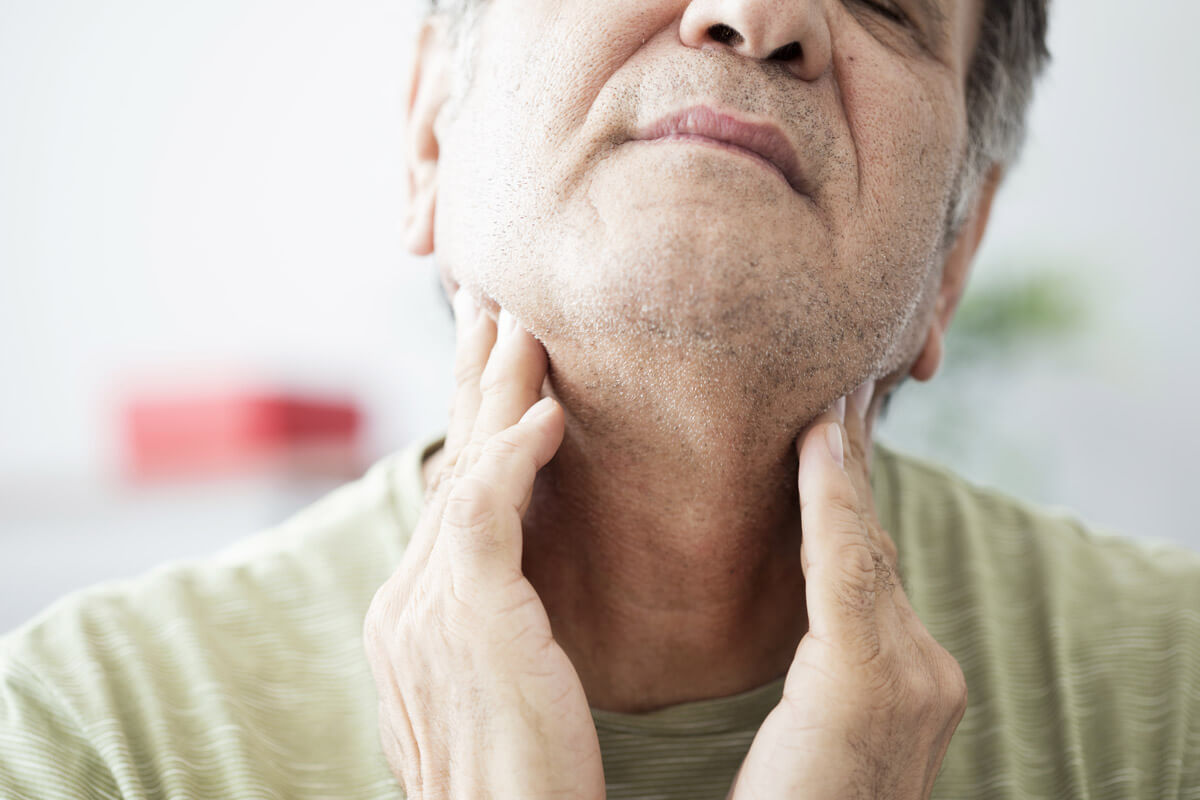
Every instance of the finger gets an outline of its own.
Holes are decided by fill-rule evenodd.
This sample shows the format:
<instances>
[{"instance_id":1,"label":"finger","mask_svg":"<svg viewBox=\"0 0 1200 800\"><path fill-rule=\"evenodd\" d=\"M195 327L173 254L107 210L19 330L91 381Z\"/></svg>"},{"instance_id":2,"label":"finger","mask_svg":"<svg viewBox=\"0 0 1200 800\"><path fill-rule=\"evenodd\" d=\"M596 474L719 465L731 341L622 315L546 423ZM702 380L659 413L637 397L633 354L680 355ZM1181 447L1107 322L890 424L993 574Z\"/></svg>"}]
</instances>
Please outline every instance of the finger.
<instances>
[{"instance_id":1,"label":"finger","mask_svg":"<svg viewBox=\"0 0 1200 800\"><path fill-rule=\"evenodd\" d=\"M858 387L847 399L847 411L844 422L848 443L848 454L855 467L853 477L869 476L871 449L869 413L875 386L875 380L868 380Z\"/></svg>"},{"instance_id":2,"label":"finger","mask_svg":"<svg viewBox=\"0 0 1200 800\"><path fill-rule=\"evenodd\" d=\"M895 568L897 553L894 543L879 523L870 479L872 450L870 408L873 401L876 384L874 380L868 380L858 387L847 399L847 412L844 420L847 443L847 453L846 468L860 500L860 506L868 525L868 532L877 548L888 558L889 565Z\"/></svg>"},{"instance_id":3,"label":"finger","mask_svg":"<svg viewBox=\"0 0 1200 800\"><path fill-rule=\"evenodd\" d=\"M482 309L477 299L464 287L459 286L453 298L453 305L456 327L456 347L454 368L455 390L452 399L446 438L440 460L440 467L426 488L425 509L409 540L399 569L411 574L423 570L432 550L446 497L450 488L456 460L469 439L480 402L480 378L496 339L495 323Z\"/></svg>"},{"instance_id":4,"label":"finger","mask_svg":"<svg viewBox=\"0 0 1200 800\"><path fill-rule=\"evenodd\" d=\"M496 342L497 334L495 323L481 308L475 297L466 288L460 288L454 298L456 324L455 387L446 442L447 464L451 466L470 437L481 402L480 380L490 354Z\"/></svg>"},{"instance_id":5,"label":"finger","mask_svg":"<svg viewBox=\"0 0 1200 800\"><path fill-rule=\"evenodd\" d=\"M502 432L490 440L470 474L491 485L504 486L507 500L514 500L518 517L523 518L530 502L536 475L554 456L562 442L564 430L564 416L560 405L552 398L543 398L533 405L514 427ZM494 457L495 452L503 453L509 447L522 447L527 449L529 460L518 462L518 466L530 468L514 471L506 458ZM537 438L513 439L510 432L525 436L519 429L528 425L537 426ZM540 448L531 450L527 447Z\"/></svg>"},{"instance_id":6,"label":"finger","mask_svg":"<svg viewBox=\"0 0 1200 800\"><path fill-rule=\"evenodd\" d=\"M553 399L545 398L527 411L517 423L487 440L471 468L455 480L446 500L442 516L442 535L438 537L437 548L444 540L451 552L450 563L454 570L477 584L494 585L520 576L522 547L521 518L527 505L537 472L553 457L562 441L564 426L562 410Z\"/></svg>"},{"instance_id":7,"label":"finger","mask_svg":"<svg viewBox=\"0 0 1200 800\"><path fill-rule=\"evenodd\" d=\"M879 625L875 617L879 602L879 591L886 589L887 576L879 571L885 559L871 543L857 492L843 465L847 445L841 423L830 422L810 427L801 441L798 477L804 557L801 562L805 577L810 631L820 639L855 645L874 642L877 646Z\"/></svg>"},{"instance_id":8,"label":"finger","mask_svg":"<svg viewBox=\"0 0 1200 800\"><path fill-rule=\"evenodd\" d=\"M548 367L547 355L541 344L521 326L507 310L502 309L497 324L497 339L479 381L480 401L469 442L460 457L454 474L461 475L468 471L488 438L513 425L540 399L542 386Z\"/></svg>"},{"instance_id":9,"label":"finger","mask_svg":"<svg viewBox=\"0 0 1200 800\"><path fill-rule=\"evenodd\" d=\"M453 469L453 462L447 462L435 480L436 484L429 487L425 502L425 506L404 550L398 572L411 576L423 571L433 550L446 501L454 482L448 471Z\"/></svg>"},{"instance_id":10,"label":"finger","mask_svg":"<svg viewBox=\"0 0 1200 800\"><path fill-rule=\"evenodd\" d=\"M810 422L801 432L796 441L796 447L798 454L802 451L802 445L807 435L815 429L830 423L843 421L845 416L846 398L842 397ZM800 551L802 570L807 570L807 551L805 545L806 537L802 535Z\"/></svg>"}]
</instances>

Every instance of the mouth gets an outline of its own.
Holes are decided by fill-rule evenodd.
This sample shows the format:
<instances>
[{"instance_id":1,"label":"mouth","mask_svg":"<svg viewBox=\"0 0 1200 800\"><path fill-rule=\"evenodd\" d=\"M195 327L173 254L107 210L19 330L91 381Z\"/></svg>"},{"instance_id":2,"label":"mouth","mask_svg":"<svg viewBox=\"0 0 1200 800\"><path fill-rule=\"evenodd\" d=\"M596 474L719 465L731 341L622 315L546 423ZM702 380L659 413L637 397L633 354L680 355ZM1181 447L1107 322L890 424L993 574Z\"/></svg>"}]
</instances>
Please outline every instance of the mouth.
<instances>
[{"instance_id":1,"label":"mouth","mask_svg":"<svg viewBox=\"0 0 1200 800\"><path fill-rule=\"evenodd\" d=\"M716 148L748 157L774 172L787 183L792 190L800 194L810 194L794 148L784 133L774 124L747 120L707 106L700 105L673 112L639 131L632 137L633 141L656 142L684 142Z\"/></svg>"}]
</instances>

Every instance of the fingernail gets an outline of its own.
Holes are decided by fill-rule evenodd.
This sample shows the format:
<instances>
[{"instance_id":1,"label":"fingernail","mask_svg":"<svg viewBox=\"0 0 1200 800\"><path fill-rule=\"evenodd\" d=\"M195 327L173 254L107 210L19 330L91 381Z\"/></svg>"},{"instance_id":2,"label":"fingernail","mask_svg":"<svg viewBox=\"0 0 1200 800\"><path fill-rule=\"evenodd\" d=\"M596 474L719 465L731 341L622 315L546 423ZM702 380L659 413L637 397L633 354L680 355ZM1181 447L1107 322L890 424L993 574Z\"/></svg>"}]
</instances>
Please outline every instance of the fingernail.
<instances>
[{"instance_id":1,"label":"fingernail","mask_svg":"<svg viewBox=\"0 0 1200 800\"><path fill-rule=\"evenodd\" d=\"M498 331L501 336L507 336L513 333L516 327L516 321L512 314L507 309L501 308L497 323Z\"/></svg>"},{"instance_id":2,"label":"fingernail","mask_svg":"<svg viewBox=\"0 0 1200 800\"><path fill-rule=\"evenodd\" d=\"M844 467L844 449L841 431L841 425L838 423L829 423L826 428L826 440L832 457L839 467Z\"/></svg>"}]
</instances>

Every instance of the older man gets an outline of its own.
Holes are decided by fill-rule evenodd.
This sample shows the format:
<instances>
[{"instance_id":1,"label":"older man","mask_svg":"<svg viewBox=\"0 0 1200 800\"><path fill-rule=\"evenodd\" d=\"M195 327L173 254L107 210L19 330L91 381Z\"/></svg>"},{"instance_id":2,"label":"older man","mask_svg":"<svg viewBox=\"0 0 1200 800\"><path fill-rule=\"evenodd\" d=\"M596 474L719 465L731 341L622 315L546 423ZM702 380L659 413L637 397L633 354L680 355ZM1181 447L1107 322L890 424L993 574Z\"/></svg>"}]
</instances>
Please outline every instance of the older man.
<instances>
[{"instance_id":1,"label":"older man","mask_svg":"<svg viewBox=\"0 0 1200 800\"><path fill-rule=\"evenodd\" d=\"M0 793L22 797L809 797L1200 797L1200 557L1087 534L1074 520L1047 515L871 443L879 407L904 377L931 379L1004 167L1015 157L1031 85L1044 59L1046 0L492 0L434 11L422 27L410 98L410 248L436 258L458 322L457 391L445 440L417 445L287 523L215 559L69 597L4 642L0 726Z\"/></svg>"}]
</instances>

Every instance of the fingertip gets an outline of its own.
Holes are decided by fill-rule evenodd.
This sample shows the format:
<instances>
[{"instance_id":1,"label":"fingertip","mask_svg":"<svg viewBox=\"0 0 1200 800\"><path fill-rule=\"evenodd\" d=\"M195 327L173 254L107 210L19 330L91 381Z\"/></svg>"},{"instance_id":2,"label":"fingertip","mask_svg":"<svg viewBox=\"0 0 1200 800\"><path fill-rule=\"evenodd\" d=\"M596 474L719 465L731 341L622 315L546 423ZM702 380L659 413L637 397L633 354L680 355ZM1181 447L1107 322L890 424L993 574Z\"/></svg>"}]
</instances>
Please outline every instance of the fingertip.
<instances>
[{"instance_id":1,"label":"fingertip","mask_svg":"<svg viewBox=\"0 0 1200 800\"><path fill-rule=\"evenodd\" d=\"M541 442L538 447L538 452L535 458L540 468L551 460L561 445L565 431L565 415L561 407L553 398L544 397L532 406L521 419L522 424L529 424L535 427L540 437Z\"/></svg>"},{"instance_id":2,"label":"fingertip","mask_svg":"<svg viewBox=\"0 0 1200 800\"><path fill-rule=\"evenodd\" d=\"M460 286L455 292L451 302L456 319L463 319L468 309L468 305L469 301L467 297L467 292Z\"/></svg>"},{"instance_id":3,"label":"fingertip","mask_svg":"<svg viewBox=\"0 0 1200 800\"><path fill-rule=\"evenodd\" d=\"M520 421L523 423L529 422L541 427L550 429L563 427L564 415L560 405L552 397L543 397L527 410Z\"/></svg>"},{"instance_id":4,"label":"fingertip","mask_svg":"<svg viewBox=\"0 0 1200 800\"><path fill-rule=\"evenodd\" d=\"M465 287L460 286L456 291L452 301L452 305L456 321L460 330L468 328L478 319L480 308L478 301Z\"/></svg>"},{"instance_id":5,"label":"fingertip","mask_svg":"<svg viewBox=\"0 0 1200 800\"><path fill-rule=\"evenodd\" d=\"M843 397L836 401L815 417L811 419L797 437L795 441L795 447L798 454L803 452L804 444L814 432L819 432L824 423L844 420L846 398Z\"/></svg>"},{"instance_id":6,"label":"fingertip","mask_svg":"<svg viewBox=\"0 0 1200 800\"><path fill-rule=\"evenodd\" d=\"M799 455L799 470L798 479L802 489L805 483L812 485L823 466L832 466L844 473L845 453L845 434L842 425L836 420L811 426L797 444Z\"/></svg>"},{"instance_id":7,"label":"fingertip","mask_svg":"<svg viewBox=\"0 0 1200 800\"><path fill-rule=\"evenodd\" d=\"M552 397L543 397L528 409L521 418L521 423L530 422L541 422L553 414L557 407L557 405Z\"/></svg>"},{"instance_id":8,"label":"fingertip","mask_svg":"<svg viewBox=\"0 0 1200 800\"><path fill-rule=\"evenodd\" d=\"M517 330L517 322L514 316L505 308L501 307L497 321L497 326L499 334L502 338L507 338L514 334Z\"/></svg>"}]
</instances>

